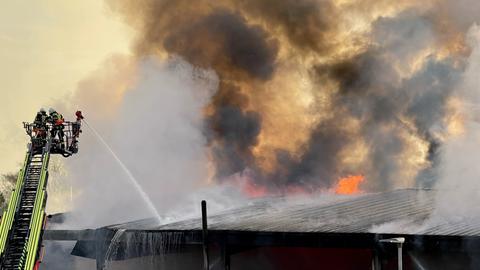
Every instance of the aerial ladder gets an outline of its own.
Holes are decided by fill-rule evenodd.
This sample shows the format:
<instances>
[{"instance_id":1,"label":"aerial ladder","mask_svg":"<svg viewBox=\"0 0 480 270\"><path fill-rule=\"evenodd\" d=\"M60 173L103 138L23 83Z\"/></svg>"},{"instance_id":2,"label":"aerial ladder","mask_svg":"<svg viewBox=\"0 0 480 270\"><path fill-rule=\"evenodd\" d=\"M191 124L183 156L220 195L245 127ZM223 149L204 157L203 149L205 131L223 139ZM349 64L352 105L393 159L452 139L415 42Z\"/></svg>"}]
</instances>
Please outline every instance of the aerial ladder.
<instances>
[{"instance_id":1,"label":"aerial ladder","mask_svg":"<svg viewBox=\"0 0 480 270\"><path fill-rule=\"evenodd\" d=\"M41 125L28 123L24 123L24 127L31 140L28 147L23 166L19 173L15 187L12 192L8 205L3 214L0 225L0 270L37 270L41 261L42 253L41 243L46 221L45 209L47 198L48 167L51 155L57 154L68 157L78 152L78 138L81 131L81 121L83 117L80 111L76 112L77 120L73 122L66 121L61 123L64 134L63 138L53 132L55 123L45 123Z\"/></svg>"}]
</instances>

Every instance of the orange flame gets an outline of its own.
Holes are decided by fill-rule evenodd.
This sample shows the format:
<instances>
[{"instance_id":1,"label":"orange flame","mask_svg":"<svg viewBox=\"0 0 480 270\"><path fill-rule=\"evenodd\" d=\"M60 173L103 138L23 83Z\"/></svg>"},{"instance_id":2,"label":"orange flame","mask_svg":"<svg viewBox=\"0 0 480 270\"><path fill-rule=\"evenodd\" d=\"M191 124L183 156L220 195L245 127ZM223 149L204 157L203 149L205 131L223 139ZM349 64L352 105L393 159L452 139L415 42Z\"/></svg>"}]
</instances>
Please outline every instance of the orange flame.
<instances>
[{"instance_id":1,"label":"orange flame","mask_svg":"<svg viewBox=\"0 0 480 270\"><path fill-rule=\"evenodd\" d=\"M359 188L359 184L363 182L365 180L363 175L351 175L340 179L336 187L335 192L337 194L347 195L356 194L360 193L361 191Z\"/></svg>"}]
</instances>

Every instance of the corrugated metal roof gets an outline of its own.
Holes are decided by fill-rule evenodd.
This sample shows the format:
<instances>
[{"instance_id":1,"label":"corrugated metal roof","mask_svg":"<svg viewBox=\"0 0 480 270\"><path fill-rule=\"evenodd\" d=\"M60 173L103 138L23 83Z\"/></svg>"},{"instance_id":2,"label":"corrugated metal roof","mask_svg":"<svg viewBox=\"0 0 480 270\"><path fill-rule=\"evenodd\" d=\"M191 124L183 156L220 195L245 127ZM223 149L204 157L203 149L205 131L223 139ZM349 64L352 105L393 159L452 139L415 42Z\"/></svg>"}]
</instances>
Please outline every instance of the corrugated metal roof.
<instances>
[{"instance_id":1,"label":"corrugated metal roof","mask_svg":"<svg viewBox=\"0 0 480 270\"><path fill-rule=\"evenodd\" d=\"M432 225L428 225L427 221L434 207L435 191L426 189L404 189L387 192L357 195L353 196L323 195L317 198L305 200L292 200L280 197L268 198L254 201L244 207L230 210L208 216L209 230L225 230L271 232L304 232L365 233L369 232L380 233L409 234L446 235L480 236L480 220L463 220ZM152 220L144 220L107 227L113 229L148 230L201 230L201 218L194 218L156 226L152 225Z\"/></svg>"}]
</instances>

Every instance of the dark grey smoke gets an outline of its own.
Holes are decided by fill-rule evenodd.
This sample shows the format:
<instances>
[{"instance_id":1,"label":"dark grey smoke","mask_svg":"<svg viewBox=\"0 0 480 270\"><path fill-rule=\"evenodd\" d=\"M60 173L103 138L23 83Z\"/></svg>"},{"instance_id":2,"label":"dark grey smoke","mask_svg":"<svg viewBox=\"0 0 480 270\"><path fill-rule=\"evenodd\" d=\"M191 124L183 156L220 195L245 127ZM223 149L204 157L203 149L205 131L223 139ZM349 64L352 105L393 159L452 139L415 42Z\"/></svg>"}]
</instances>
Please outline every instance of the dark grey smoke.
<instances>
[{"instance_id":1,"label":"dark grey smoke","mask_svg":"<svg viewBox=\"0 0 480 270\"><path fill-rule=\"evenodd\" d=\"M332 121L324 122L315 127L310 137L309 142L305 147L304 151L299 160L294 159L287 155L285 151L279 151L278 159L280 162L280 166L286 171L269 176L271 179L279 179L273 183L278 183L279 187L288 186L307 187L307 190L315 190L315 188L329 188L333 182L338 179L330 177L338 173L338 169L337 165L340 152L347 143L352 139L351 134L340 129L341 123L333 120Z\"/></svg>"},{"instance_id":2,"label":"dark grey smoke","mask_svg":"<svg viewBox=\"0 0 480 270\"><path fill-rule=\"evenodd\" d=\"M193 23L179 26L171 32L167 32L163 40L163 45L168 52L180 55L190 62L196 65L217 70L232 70L229 72L244 72L251 77L264 80L268 79L272 76L275 67L274 63L277 52L276 43L269 44L266 32L261 27L248 25L244 19L238 14L230 12L226 10L215 10L213 13Z\"/></svg>"},{"instance_id":3,"label":"dark grey smoke","mask_svg":"<svg viewBox=\"0 0 480 270\"><path fill-rule=\"evenodd\" d=\"M445 114L446 101L451 95L460 77L460 70L454 67L454 63L448 59L444 61L437 61L431 58L424 68L411 79L405 82L403 91L412 93L411 102L406 113L414 118L417 128L422 132L427 133L431 129L434 124L439 123L442 118Z\"/></svg>"},{"instance_id":4,"label":"dark grey smoke","mask_svg":"<svg viewBox=\"0 0 480 270\"><path fill-rule=\"evenodd\" d=\"M437 156L440 143L432 133L434 129L442 126L446 112L446 104L461 77L462 59L456 59L457 65L450 59L438 60L432 56L428 58L424 66L408 79L404 79L396 69L395 63L404 65L407 60L414 60L418 52L433 45L434 35L433 22L426 16L411 11L400 14L397 18L381 18L374 23L373 34L376 46L347 60L328 66L316 66L316 73L320 78L331 77L339 83L339 92L335 99L336 108L348 108L348 116L360 120L363 124L360 136L370 145L370 154L368 160L371 160L372 168L368 170L367 179L378 179L369 183L371 189L382 190L393 187L397 176L402 169L402 161L396 158L404 151L405 143L400 130L404 129L411 133L416 134L429 144L428 155L424 158L430 162L430 167L418 175L418 181L425 185L431 177L432 170L440 160ZM415 127L404 126L401 119L406 117L413 119ZM337 118L341 118L343 114L339 113Z\"/></svg>"},{"instance_id":5,"label":"dark grey smoke","mask_svg":"<svg viewBox=\"0 0 480 270\"><path fill-rule=\"evenodd\" d=\"M261 128L261 123L259 114L252 111L242 112L240 108L226 105L217 109L214 115L207 120L209 124L208 128L212 130L213 136L213 141L218 142L213 147L214 158L219 164L217 173L221 177L225 177L235 173L241 171L249 165L253 165L253 161L251 153L251 147L257 143L257 137Z\"/></svg>"},{"instance_id":6,"label":"dark grey smoke","mask_svg":"<svg viewBox=\"0 0 480 270\"><path fill-rule=\"evenodd\" d=\"M265 0L261 1L253 0L246 0L244 1L232 1L236 6L247 14L255 17L267 24L269 29L274 29L279 28L286 33L285 35L293 45L305 51L325 52L334 44L334 40L329 38L328 33L336 30L336 20L337 12L330 1L304 0L284 0L280 1L274 0Z\"/></svg>"},{"instance_id":7,"label":"dark grey smoke","mask_svg":"<svg viewBox=\"0 0 480 270\"><path fill-rule=\"evenodd\" d=\"M465 33L459 31L464 23L451 20L437 6L429 10L410 8L387 17L380 17L372 22L370 32L361 37L369 41L342 57L332 53L342 45L336 33L340 30L343 10L331 1L302 0L266 1L243 0L199 1L173 0L157 1L150 0L136 1L126 0L110 4L113 8L122 12L130 23L140 30L137 46L140 56L161 51L171 55L179 55L196 66L215 70L220 80L219 89L206 111L205 126L219 178L249 169L258 183L280 190L293 186L308 189L329 188L340 176L362 173L369 180L366 189L383 190L397 186L405 170L405 155L425 155L413 157L426 162L411 179L418 177L419 182L435 168L440 140L436 137L445 132L446 107L464 68L464 49L450 50L449 43ZM327 116L313 124L307 142L300 146L300 155L294 155L281 147L276 150L276 171L264 171L258 164L252 150L258 143L265 119L259 97L268 99L269 95L264 92L267 84L276 78L278 69L292 58L296 63L305 61L304 56L311 60L304 65L311 71L308 79L315 83L315 100L310 109ZM362 142L368 149L366 162L345 168L342 158L351 145ZM329 94L330 112L324 112L326 83L338 84L338 90ZM427 154L413 151L414 144L406 138L411 137L429 145ZM365 1L350 5L353 11L361 10L367 13L372 3ZM355 130L347 128L352 122L361 123ZM440 57L435 53L443 50L449 57Z\"/></svg>"}]
</instances>

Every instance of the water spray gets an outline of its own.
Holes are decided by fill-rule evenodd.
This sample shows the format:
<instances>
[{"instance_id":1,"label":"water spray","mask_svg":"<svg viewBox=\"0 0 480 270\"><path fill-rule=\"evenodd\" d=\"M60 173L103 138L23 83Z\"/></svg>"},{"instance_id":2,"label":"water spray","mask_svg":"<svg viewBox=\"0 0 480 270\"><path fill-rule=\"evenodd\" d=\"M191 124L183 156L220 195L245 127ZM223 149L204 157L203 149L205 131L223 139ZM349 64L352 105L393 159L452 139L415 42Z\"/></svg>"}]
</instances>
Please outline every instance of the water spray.
<instances>
[{"instance_id":1,"label":"water spray","mask_svg":"<svg viewBox=\"0 0 480 270\"><path fill-rule=\"evenodd\" d=\"M155 217L160 224L160 216L158 212L147 193L143 189L131 172L125 164L121 160L109 145L99 133L84 119L83 121L101 143L108 151L113 157L125 173L130 183L133 185L144 200L149 210Z\"/></svg>"},{"instance_id":2,"label":"water spray","mask_svg":"<svg viewBox=\"0 0 480 270\"><path fill-rule=\"evenodd\" d=\"M121 237L125 234L125 229L120 229L115 232L115 234L110 241L110 244L106 252L105 257L104 264L104 268L102 269L106 269L110 268L110 262L112 261L112 257L116 256L118 252L119 245L121 241Z\"/></svg>"}]
</instances>

